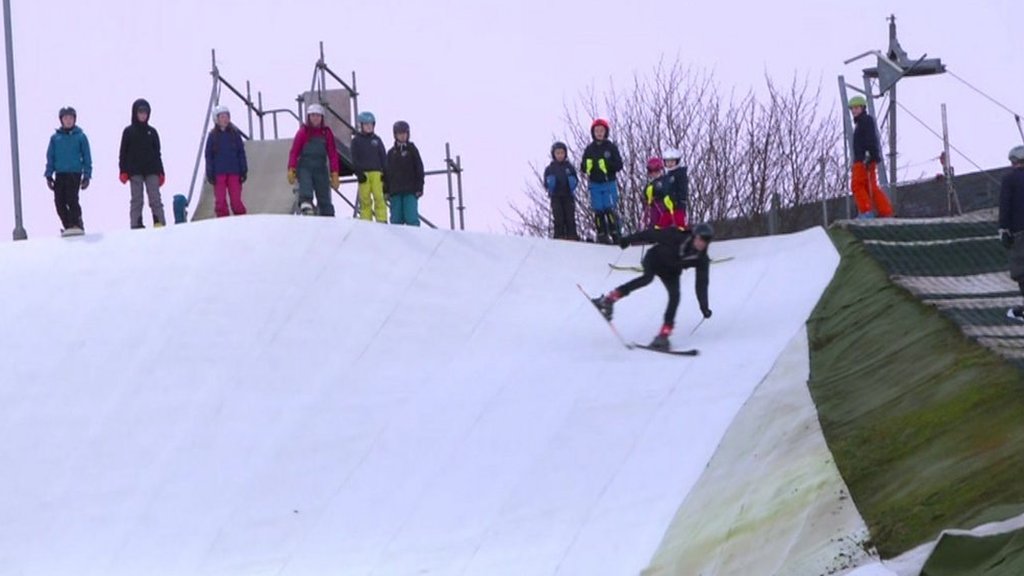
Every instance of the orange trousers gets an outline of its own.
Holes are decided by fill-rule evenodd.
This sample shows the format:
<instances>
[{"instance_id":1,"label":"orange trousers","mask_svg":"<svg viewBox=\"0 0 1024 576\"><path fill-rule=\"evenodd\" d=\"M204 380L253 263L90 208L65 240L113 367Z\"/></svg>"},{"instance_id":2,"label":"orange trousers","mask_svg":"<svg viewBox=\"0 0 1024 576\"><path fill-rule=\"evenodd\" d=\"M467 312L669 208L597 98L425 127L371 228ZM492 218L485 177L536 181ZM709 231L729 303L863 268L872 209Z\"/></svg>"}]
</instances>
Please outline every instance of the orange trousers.
<instances>
[{"instance_id":1,"label":"orange trousers","mask_svg":"<svg viewBox=\"0 0 1024 576\"><path fill-rule=\"evenodd\" d=\"M851 171L851 189L860 214L872 212L879 217L893 217L893 210L889 199L878 183L877 174L877 164L873 162L866 165L862 162L854 162Z\"/></svg>"}]
</instances>

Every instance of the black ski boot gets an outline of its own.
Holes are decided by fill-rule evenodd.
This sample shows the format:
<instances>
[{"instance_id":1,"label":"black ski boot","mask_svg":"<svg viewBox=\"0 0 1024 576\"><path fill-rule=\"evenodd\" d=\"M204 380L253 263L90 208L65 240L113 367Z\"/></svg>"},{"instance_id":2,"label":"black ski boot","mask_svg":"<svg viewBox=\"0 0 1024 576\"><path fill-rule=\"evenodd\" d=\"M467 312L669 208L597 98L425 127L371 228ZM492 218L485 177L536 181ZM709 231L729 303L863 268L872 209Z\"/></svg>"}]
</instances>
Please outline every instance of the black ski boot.
<instances>
[{"instance_id":1,"label":"black ski boot","mask_svg":"<svg viewBox=\"0 0 1024 576\"><path fill-rule=\"evenodd\" d=\"M608 296L605 295L598 297L591 300L594 305L605 318L606 320L611 321L613 316L614 300Z\"/></svg>"},{"instance_id":2,"label":"black ski boot","mask_svg":"<svg viewBox=\"0 0 1024 576\"><path fill-rule=\"evenodd\" d=\"M672 348L669 339L672 329L670 326L666 325L661 330L657 336L650 343L649 347L655 350L668 351Z\"/></svg>"}]
</instances>

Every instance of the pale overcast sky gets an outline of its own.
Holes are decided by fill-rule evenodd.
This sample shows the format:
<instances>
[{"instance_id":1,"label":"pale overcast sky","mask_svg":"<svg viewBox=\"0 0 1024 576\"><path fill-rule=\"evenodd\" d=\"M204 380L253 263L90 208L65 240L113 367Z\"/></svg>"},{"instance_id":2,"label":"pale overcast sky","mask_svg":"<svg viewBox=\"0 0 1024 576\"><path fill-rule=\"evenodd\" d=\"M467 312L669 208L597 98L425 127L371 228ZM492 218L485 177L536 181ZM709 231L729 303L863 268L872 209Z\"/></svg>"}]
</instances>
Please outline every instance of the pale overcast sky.
<instances>
[{"instance_id":1,"label":"pale overcast sky","mask_svg":"<svg viewBox=\"0 0 1024 576\"><path fill-rule=\"evenodd\" d=\"M56 235L60 226L43 175L47 140L58 124L58 108L74 105L94 151L94 183L82 196L86 228L92 232L128 228L128 189L117 181L117 154L121 129L129 122L131 101L143 96L153 104L152 124L160 131L167 174L165 203L176 193L187 193L210 89L210 49L216 49L222 74L238 86L250 80L268 107L293 107L295 96L309 87L320 41L325 41L326 61L346 79L354 69L358 76L362 108L376 112L379 130L390 144L391 123L406 119L429 168L441 168L445 140L464 162L468 227L503 232L508 202L520 196L530 176L529 162L544 164L552 138L563 134L562 107L593 83L600 89L650 69L662 56L714 72L722 86L741 90L762 86L765 71L785 84L797 73L821 80L826 106L837 103L836 76L843 73L857 85L868 59L845 67L842 60L887 45L887 15L896 13L901 43L911 56L941 57L950 69L1018 112L1024 112L1024 79L1018 59L1024 52L1018 2L1001 0L968 3L917 0L706 2L580 0L491 2L465 0L407 1L126 0L33 2L12 0L25 228L30 238ZM1005 165L1007 149L1021 141L1012 117L947 75L902 82L899 100L937 129L940 125L939 103L948 104L952 141L985 169ZM939 142L905 114L900 117L902 177L911 178L938 171L929 161L942 149ZM6 106L0 120L0 240L9 240L14 226ZM448 225L443 176L430 185L421 211L436 222ZM963 158L953 156L959 174L975 170ZM228 98L238 123L245 125L238 101ZM282 122L288 136L296 127Z\"/></svg>"}]
</instances>

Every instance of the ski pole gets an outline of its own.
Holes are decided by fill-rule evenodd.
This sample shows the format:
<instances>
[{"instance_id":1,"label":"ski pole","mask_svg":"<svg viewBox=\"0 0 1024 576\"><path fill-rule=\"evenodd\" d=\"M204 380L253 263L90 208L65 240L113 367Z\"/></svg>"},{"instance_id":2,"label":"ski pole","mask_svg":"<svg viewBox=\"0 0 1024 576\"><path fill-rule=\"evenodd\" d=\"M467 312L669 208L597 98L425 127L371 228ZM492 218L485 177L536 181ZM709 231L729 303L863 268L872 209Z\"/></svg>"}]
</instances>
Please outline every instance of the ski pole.
<instances>
[{"instance_id":1,"label":"ski pole","mask_svg":"<svg viewBox=\"0 0 1024 576\"><path fill-rule=\"evenodd\" d=\"M689 334L689 336L692 336L703 323L705 319L705 318L702 317L698 324L693 328Z\"/></svg>"}]
</instances>

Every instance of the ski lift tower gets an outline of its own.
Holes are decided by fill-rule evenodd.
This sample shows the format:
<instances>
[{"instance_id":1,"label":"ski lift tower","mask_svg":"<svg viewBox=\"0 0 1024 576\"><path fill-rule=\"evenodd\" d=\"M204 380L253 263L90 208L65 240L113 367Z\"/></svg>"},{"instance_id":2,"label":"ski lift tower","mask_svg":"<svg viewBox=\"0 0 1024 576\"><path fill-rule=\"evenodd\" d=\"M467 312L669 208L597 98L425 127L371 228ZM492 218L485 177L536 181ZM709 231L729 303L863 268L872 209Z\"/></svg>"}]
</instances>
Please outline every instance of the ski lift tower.
<instances>
[{"instance_id":1,"label":"ski lift tower","mask_svg":"<svg viewBox=\"0 0 1024 576\"><path fill-rule=\"evenodd\" d=\"M898 41L896 30L895 15L889 15L889 47L885 54L878 50L872 50L846 60L843 64L849 64L864 57L874 55L877 59L876 67L863 69L864 94L869 104L869 109L873 113L873 99L888 94L889 98L888 114L889 176L889 183L894 190L897 178L897 98L896 85L903 77L926 76L944 73L946 69L940 58L927 58L927 54L916 60L911 60ZM845 112L847 106L846 85L840 76L841 94ZM878 92L874 94L872 88L872 80L877 80ZM859 88L848 86L854 90L860 92Z\"/></svg>"}]
</instances>

